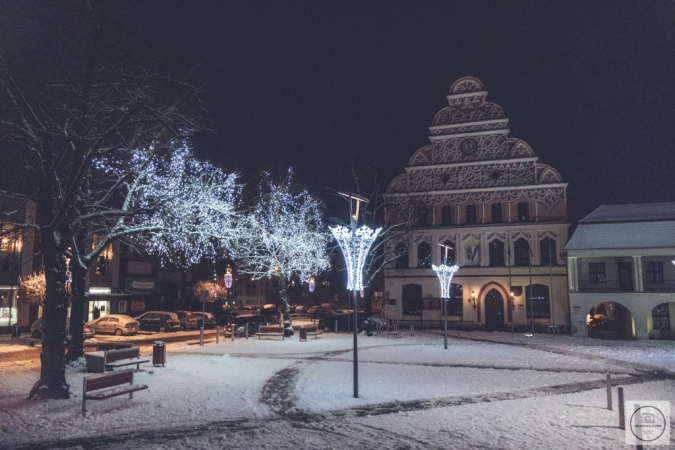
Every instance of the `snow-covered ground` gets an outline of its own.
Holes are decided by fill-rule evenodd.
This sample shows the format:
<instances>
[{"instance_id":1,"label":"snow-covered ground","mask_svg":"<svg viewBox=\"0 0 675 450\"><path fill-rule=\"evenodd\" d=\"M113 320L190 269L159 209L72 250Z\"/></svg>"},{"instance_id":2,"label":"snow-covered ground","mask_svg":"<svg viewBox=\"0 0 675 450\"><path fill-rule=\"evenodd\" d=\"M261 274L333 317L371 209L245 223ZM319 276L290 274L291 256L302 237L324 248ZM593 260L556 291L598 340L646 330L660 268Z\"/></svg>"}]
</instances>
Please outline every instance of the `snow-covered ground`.
<instances>
[{"instance_id":1,"label":"snow-covered ground","mask_svg":"<svg viewBox=\"0 0 675 450\"><path fill-rule=\"evenodd\" d=\"M149 385L149 389L136 393L132 401L123 395L103 401L89 401L86 417L81 414L82 377L90 375L82 364L68 368L72 399L59 401L27 401L27 394L39 373L38 361L11 369L1 358L17 345L0 344L0 443L11 448L54 448L87 448L112 448L111 436L117 436L114 448L272 448L378 448L502 448L507 449L624 448L624 432L618 429L618 412L606 410L605 373L612 373L616 384L624 385L627 400L675 400L675 367L675 343L649 341L615 342L565 337L511 335L507 333L455 333L446 351L440 333L420 333L391 340L385 336L359 337L359 398L353 398L352 337L346 334L325 334L319 339L240 339L198 346L184 343L168 344L167 367L153 367L149 363L135 374L135 383ZM142 346L142 355L151 355L151 346ZM661 371L643 370L643 363Z\"/></svg>"}]
</instances>

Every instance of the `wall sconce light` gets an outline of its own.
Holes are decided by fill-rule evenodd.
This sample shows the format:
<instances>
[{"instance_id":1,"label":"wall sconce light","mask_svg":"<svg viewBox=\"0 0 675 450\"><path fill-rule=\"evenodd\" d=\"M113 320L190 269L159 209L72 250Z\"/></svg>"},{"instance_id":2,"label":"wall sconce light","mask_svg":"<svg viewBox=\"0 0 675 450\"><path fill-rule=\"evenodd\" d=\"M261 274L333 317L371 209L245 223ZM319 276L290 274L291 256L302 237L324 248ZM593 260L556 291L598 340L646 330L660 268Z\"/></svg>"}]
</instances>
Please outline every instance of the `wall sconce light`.
<instances>
[{"instance_id":1,"label":"wall sconce light","mask_svg":"<svg viewBox=\"0 0 675 450\"><path fill-rule=\"evenodd\" d=\"M471 298L469 298L468 302L469 304L473 304L473 308L475 311L477 307L476 302L476 296L475 291L472 290L471 293Z\"/></svg>"},{"instance_id":2,"label":"wall sconce light","mask_svg":"<svg viewBox=\"0 0 675 450\"><path fill-rule=\"evenodd\" d=\"M515 310L515 299L514 292L511 292L510 294L511 302L511 306L512 310Z\"/></svg>"}]
</instances>

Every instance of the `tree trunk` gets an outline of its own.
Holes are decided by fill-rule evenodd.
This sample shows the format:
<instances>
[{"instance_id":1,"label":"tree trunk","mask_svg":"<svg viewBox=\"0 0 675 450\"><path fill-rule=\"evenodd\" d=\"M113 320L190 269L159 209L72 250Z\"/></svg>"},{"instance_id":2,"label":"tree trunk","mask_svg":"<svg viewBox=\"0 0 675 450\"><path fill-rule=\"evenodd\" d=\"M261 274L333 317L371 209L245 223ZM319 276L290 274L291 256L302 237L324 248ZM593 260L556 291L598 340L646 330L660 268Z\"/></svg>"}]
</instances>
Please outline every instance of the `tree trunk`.
<instances>
[{"instance_id":1,"label":"tree trunk","mask_svg":"<svg viewBox=\"0 0 675 450\"><path fill-rule=\"evenodd\" d=\"M83 321L85 310L88 300L88 295L86 291L86 277L87 269L76 262L71 265L72 276L71 291L72 298L70 326L69 332L70 336L67 345L68 349L67 356L67 361L74 361L84 356L84 325Z\"/></svg>"},{"instance_id":2,"label":"tree trunk","mask_svg":"<svg viewBox=\"0 0 675 450\"><path fill-rule=\"evenodd\" d=\"M46 297L43 314L44 324L44 334L42 346L40 379L34 386L30 393L29 398L37 395L41 398L70 399L69 387L65 377L66 324L68 301L68 295L66 289L66 264L63 249L63 236L56 230L43 230L41 238L41 245L44 257L46 285Z\"/></svg>"},{"instance_id":3,"label":"tree trunk","mask_svg":"<svg viewBox=\"0 0 675 450\"><path fill-rule=\"evenodd\" d=\"M284 336L289 337L294 335L294 331L292 325L290 314L290 307L288 302L287 283L286 275L282 274L280 276L280 292L282 303L282 313L284 329Z\"/></svg>"}]
</instances>

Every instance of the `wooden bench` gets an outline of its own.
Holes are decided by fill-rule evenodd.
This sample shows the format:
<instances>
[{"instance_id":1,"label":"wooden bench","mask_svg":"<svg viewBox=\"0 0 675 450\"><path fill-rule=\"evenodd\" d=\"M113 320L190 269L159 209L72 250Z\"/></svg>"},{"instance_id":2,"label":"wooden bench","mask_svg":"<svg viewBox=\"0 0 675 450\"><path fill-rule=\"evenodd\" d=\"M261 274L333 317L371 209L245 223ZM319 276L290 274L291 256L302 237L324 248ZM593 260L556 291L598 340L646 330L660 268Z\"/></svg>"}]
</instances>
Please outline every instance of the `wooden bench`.
<instances>
[{"instance_id":1,"label":"wooden bench","mask_svg":"<svg viewBox=\"0 0 675 450\"><path fill-rule=\"evenodd\" d=\"M121 371L115 372L101 376L93 377L85 377L83 380L82 415L86 413L86 400L102 400L116 396L128 394L130 399L133 399L133 392L147 389L148 385L133 385L133 368ZM113 388L105 390L107 388Z\"/></svg>"},{"instance_id":2,"label":"wooden bench","mask_svg":"<svg viewBox=\"0 0 675 450\"><path fill-rule=\"evenodd\" d=\"M128 348L132 348L133 346L131 342L100 342L96 344L96 351L103 351L123 349Z\"/></svg>"},{"instance_id":3,"label":"wooden bench","mask_svg":"<svg viewBox=\"0 0 675 450\"><path fill-rule=\"evenodd\" d=\"M318 330L317 326L307 326L306 328L307 336L314 336L315 339L318 339L318 335L321 334L323 334L323 332Z\"/></svg>"},{"instance_id":4,"label":"wooden bench","mask_svg":"<svg viewBox=\"0 0 675 450\"><path fill-rule=\"evenodd\" d=\"M257 333L260 340L260 337L280 337L284 340L284 328L281 326L260 326Z\"/></svg>"},{"instance_id":5,"label":"wooden bench","mask_svg":"<svg viewBox=\"0 0 675 450\"><path fill-rule=\"evenodd\" d=\"M85 352L85 358L87 365L87 372L102 373L107 370L111 372L114 368L137 364L137 369L140 369L140 364L150 362L149 360L140 360L140 348L128 348L115 350L92 352Z\"/></svg>"},{"instance_id":6,"label":"wooden bench","mask_svg":"<svg viewBox=\"0 0 675 450\"><path fill-rule=\"evenodd\" d=\"M400 337L401 330L398 330L398 325L392 325L387 327L387 338L392 337Z\"/></svg>"}]
</instances>

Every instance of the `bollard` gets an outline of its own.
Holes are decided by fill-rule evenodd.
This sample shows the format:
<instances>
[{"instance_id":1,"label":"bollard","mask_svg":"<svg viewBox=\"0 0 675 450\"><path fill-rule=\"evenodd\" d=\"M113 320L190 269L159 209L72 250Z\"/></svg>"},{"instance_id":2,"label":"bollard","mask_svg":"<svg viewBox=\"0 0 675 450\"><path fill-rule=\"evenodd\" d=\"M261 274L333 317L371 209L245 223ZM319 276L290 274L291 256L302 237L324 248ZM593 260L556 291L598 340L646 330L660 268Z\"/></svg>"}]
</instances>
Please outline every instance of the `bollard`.
<instances>
[{"instance_id":1,"label":"bollard","mask_svg":"<svg viewBox=\"0 0 675 450\"><path fill-rule=\"evenodd\" d=\"M217 345L219 342L219 338L220 328L218 325L216 328L216 341Z\"/></svg>"},{"instance_id":2,"label":"bollard","mask_svg":"<svg viewBox=\"0 0 675 450\"><path fill-rule=\"evenodd\" d=\"M246 323L245 328L245 336L247 340L249 336L249 325L250 324Z\"/></svg>"},{"instance_id":3,"label":"bollard","mask_svg":"<svg viewBox=\"0 0 675 450\"><path fill-rule=\"evenodd\" d=\"M625 430L625 413L624 394L623 387L618 387L618 396L619 418L619 427L621 430Z\"/></svg>"},{"instance_id":4,"label":"bollard","mask_svg":"<svg viewBox=\"0 0 675 450\"><path fill-rule=\"evenodd\" d=\"M612 400L611 379L611 374L606 374L607 394L607 409L612 412Z\"/></svg>"},{"instance_id":5,"label":"bollard","mask_svg":"<svg viewBox=\"0 0 675 450\"><path fill-rule=\"evenodd\" d=\"M203 325L200 329L200 346L203 346L204 344L204 329Z\"/></svg>"},{"instance_id":6,"label":"bollard","mask_svg":"<svg viewBox=\"0 0 675 450\"><path fill-rule=\"evenodd\" d=\"M410 334L412 336L414 336L415 335L414 330L414 325L411 325Z\"/></svg>"},{"instance_id":7,"label":"bollard","mask_svg":"<svg viewBox=\"0 0 675 450\"><path fill-rule=\"evenodd\" d=\"M335 333L339 332L338 331L338 322L339 321L335 320Z\"/></svg>"},{"instance_id":8,"label":"bollard","mask_svg":"<svg viewBox=\"0 0 675 450\"><path fill-rule=\"evenodd\" d=\"M380 335L381 331L381 327L379 323L377 323L376 326L376 332L378 336Z\"/></svg>"},{"instance_id":9,"label":"bollard","mask_svg":"<svg viewBox=\"0 0 675 450\"><path fill-rule=\"evenodd\" d=\"M235 324L233 323L231 323L231 340L234 341L235 339Z\"/></svg>"}]
</instances>

